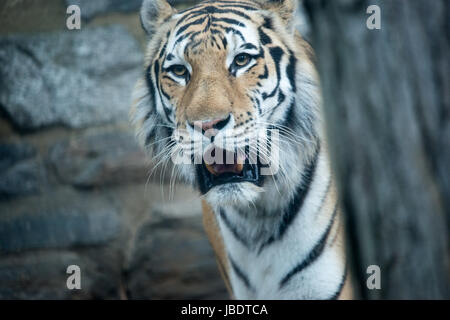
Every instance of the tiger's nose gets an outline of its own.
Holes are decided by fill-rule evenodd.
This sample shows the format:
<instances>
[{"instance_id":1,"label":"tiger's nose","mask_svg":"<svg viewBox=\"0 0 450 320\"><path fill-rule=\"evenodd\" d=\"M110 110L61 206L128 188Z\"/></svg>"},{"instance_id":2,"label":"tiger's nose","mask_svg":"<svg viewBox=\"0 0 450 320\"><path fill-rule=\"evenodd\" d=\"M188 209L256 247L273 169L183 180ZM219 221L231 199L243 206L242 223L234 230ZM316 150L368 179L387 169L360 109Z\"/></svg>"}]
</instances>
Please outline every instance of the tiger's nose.
<instances>
[{"instance_id":1,"label":"tiger's nose","mask_svg":"<svg viewBox=\"0 0 450 320\"><path fill-rule=\"evenodd\" d=\"M226 127L229 123L231 119L231 113L225 118L217 119L213 120L201 121L201 128L203 132L210 130L210 129L221 130ZM189 123L189 124L193 129L195 125L199 125L197 121L193 123L195 124Z\"/></svg>"},{"instance_id":2,"label":"tiger's nose","mask_svg":"<svg viewBox=\"0 0 450 320\"><path fill-rule=\"evenodd\" d=\"M223 129L229 123L231 118L231 114L230 114L224 119L214 119L216 120L202 122L202 130L206 131L210 129L214 129L219 130Z\"/></svg>"}]
</instances>

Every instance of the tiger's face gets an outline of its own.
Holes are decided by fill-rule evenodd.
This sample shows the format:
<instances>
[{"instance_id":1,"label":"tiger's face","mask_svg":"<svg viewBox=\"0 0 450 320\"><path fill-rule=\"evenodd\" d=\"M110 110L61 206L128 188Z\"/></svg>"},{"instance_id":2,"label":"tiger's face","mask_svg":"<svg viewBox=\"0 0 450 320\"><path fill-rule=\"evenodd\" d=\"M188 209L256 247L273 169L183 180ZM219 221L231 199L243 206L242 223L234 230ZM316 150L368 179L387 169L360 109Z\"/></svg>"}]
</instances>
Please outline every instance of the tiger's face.
<instances>
[{"instance_id":1,"label":"tiger's face","mask_svg":"<svg viewBox=\"0 0 450 320\"><path fill-rule=\"evenodd\" d=\"M142 26L152 37L147 49L145 78L137 83L132 119L137 126L143 143L153 151L153 156L161 163L172 162L175 178L182 178L197 187L212 206L228 204L247 205L261 198L269 199L274 190L289 194L303 167L315 149L318 138L317 117L318 91L314 68L310 60L310 48L296 32L293 26L294 1L206 1L179 13L164 0L152 1L144 1L141 14Z\"/></svg>"}]
</instances>

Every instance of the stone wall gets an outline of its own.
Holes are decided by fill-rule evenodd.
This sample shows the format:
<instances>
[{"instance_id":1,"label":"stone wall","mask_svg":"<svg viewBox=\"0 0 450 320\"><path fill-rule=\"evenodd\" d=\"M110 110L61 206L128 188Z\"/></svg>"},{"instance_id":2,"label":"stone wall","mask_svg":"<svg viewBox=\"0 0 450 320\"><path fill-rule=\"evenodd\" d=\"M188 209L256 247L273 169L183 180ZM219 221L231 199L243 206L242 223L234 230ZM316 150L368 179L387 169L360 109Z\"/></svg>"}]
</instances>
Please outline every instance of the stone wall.
<instances>
[{"instance_id":1,"label":"stone wall","mask_svg":"<svg viewBox=\"0 0 450 320\"><path fill-rule=\"evenodd\" d=\"M142 299L227 298L227 293L218 272L213 254L201 225L201 210L198 195L187 186L178 185L172 199L168 199L167 180L158 173L150 178L151 164L136 144L127 118L132 87L142 69L144 36L141 31L136 10L140 1L125 1L9 0L0 4L0 299ZM65 30L65 9L68 3L80 4L83 16L82 28L79 32ZM78 265L81 269L81 290L69 290L66 286L68 265Z\"/></svg>"}]
</instances>

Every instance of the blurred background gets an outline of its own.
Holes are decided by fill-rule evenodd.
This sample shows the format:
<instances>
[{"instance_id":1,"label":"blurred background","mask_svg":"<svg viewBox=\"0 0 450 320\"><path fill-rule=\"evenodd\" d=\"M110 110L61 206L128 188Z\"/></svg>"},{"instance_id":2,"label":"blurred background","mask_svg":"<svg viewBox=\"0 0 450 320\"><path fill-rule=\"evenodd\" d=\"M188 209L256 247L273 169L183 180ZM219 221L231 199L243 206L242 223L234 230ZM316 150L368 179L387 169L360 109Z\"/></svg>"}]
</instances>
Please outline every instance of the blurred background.
<instances>
[{"instance_id":1,"label":"blurred background","mask_svg":"<svg viewBox=\"0 0 450 320\"><path fill-rule=\"evenodd\" d=\"M156 173L148 180L152 165L136 144L128 119L132 88L143 70L143 50L146 40L137 15L142 0L123 1L109 0L96 1L84 0L7 0L0 3L0 299L100 299L227 298L226 290L219 275L214 257L201 225L201 209L198 195L185 186L178 185L173 200L169 201L165 178ZM68 31L66 27L66 9L69 4L79 4L82 15L81 30ZM82 290L67 290L68 265L80 265ZM177 7L186 7L185 1L172 1Z\"/></svg>"}]
</instances>

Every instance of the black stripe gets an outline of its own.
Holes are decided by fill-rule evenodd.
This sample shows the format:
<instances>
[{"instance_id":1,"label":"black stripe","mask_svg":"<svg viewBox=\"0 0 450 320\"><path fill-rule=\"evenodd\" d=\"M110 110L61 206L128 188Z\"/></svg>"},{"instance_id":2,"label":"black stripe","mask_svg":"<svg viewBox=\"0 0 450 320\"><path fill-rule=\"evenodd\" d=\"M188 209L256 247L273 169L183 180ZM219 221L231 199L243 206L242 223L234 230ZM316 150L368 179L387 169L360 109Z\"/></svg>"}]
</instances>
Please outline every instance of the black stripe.
<instances>
[{"instance_id":1,"label":"black stripe","mask_svg":"<svg viewBox=\"0 0 450 320\"><path fill-rule=\"evenodd\" d=\"M269 17L265 17L264 20L264 22L262 26L263 27L267 29L273 29L273 23L271 18Z\"/></svg>"},{"instance_id":2,"label":"black stripe","mask_svg":"<svg viewBox=\"0 0 450 320\"><path fill-rule=\"evenodd\" d=\"M175 56L171 53L169 53L166 58L167 61L171 61Z\"/></svg>"},{"instance_id":3,"label":"black stripe","mask_svg":"<svg viewBox=\"0 0 450 320\"><path fill-rule=\"evenodd\" d=\"M180 43L184 40L189 37L193 38L197 35L201 33L198 31L196 32L192 31L178 37L175 42L173 46L174 49L179 43Z\"/></svg>"},{"instance_id":4,"label":"black stripe","mask_svg":"<svg viewBox=\"0 0 450 320\"><path fill-rule=\"evenodd\" d=\"M261 29L263 28L258 28L258 31L261 43L263 44L261 45L266 45L272 43L272 41L270 37Z\"/></svg>"},{"instance_id":5,"label":"black stripe","mask_svg":"<svg viewBox=\"0 0 450 320\"><path fill-rule=\"evenodd\" d=\"M288 64L286 68L286 73L289 80L294 93L296 92L296 64L297 60L293 53L292 52Z\"/></svg>"},{"instance_id":6,"label":"black stripe","mask_svg":"<svg viewBox=\"0 0 450 320\"><path fill-rule=\"evenodd\" d=\"M243 45L242 44L240 48L243 49L249 49L247 50L254 49L259 49L256 46L250 43L247 43Z\"/></svg>"},{"instance_id":7,"label":"black stripe","mask_svg":"<svg viewBox=\"0 0 450 320\"><path fill-rule=\"evenodd\" d=\"M278 96L278 105L280 105L284 102L286 97L284 93L280 90Z\"/></svg>"},{"instance_id":8,"label":"black stripe","mask_svg":"<svg viewBox=\"0 0 450 320\"><path fill-rule=\"evenodd\" d=\"M152 65L149 65L146 70L146 72L145 77L147 86L149 90L150 96L151 101L150 102L152 108L156 109L155 96L155 92L152 75L151 76L151 71Z\"/></svg>"},{"instance_id":9,"label":"black stripe","mask_svg":"<svg viewBox=\"0 0 450 320\"><path fill-rule=\"evenodd\" d=\"M151 69L152 65L149 65L146 70L145 76L146 82L147 87L149 91L149 105L150 109L147 113L144 121L148 120L152 114L154 114L159 115L156 111L155 96L155 91L151 74ZM147 146L155 139L156 133L156 127L152 125L152 129L148 132L146 137L145 138L145 146Z\"/></svg>"},{"instance_id":10,"label":"black stripe","mask_svg":"<svg viewBox=\"0 0 450 320\"><path fill-rule=\"evenodd\" d=\"M328 300L336 300L339 296L341 293L345 283L347 276L347 265L346 265L344 270L344 274L343 275L340 283L337 290L336 291Z\"/></svg>"},{"instance_id":11,"label":"black stripe","mask_svg":"<svg viewBox=\"0 0 450 320\"><path fill-rule=\"evenodd\" d=\"M251 17L246 14L242 11L235 10L237 6L223 6L219 7L207 6L206 7L196 8L196 9L186 13L184 16L180 17L175 26L176 27L177 27L186 20L188 20L192 19L201 15L214 14L233 14L245 19L252 21Z\"/></svg>"},{"instance_id":12,"label":"black stripe","mask_svg":"<svg viewBox=\"0 0 450 320\"><path fill-rule=\"evenodd\" d=\"M314 174L316 170L318 160L320 151L320 147L318 147L315 156L313 160L307 167L304 174L303 183L297 188L297 192L294 198L290 203L288 208L285 212L283 216L282 221L280 225L278 235L278 239L282 238L288 228L294 220L303 205L304 201L312 183Z\"/></svg>"},{"instance_id":13,"label":"black stripe","mask_svg":"<svg viewBox=\"0 0 450 320\"><path fill-rule=\"evenodd\" d=\"M256 4L251 2L253 1L226 1L208 0L210 1L205 1L202 3L212 3L216 5L225 6L230 6L234 7L245 6L252 9L258 10L259 8L254 5Z\"/></svg>"},{"instance_id":14,"label":"black stripe","mask_svg":"<svg viewBox=\"0 0 450 320\"><path fill-rule=\"evenodd\" d=\"M191 26L195 25L199 25L203 23L205 21L206 17L207 16L203 17L202 17L192 22L188 23L183 26L179 28L176 34L176 38L177 37L187 29Z\"/></svg>"},{"instance_id":15,"label":"black stripe","mask_svg":"<svg viewBox=\"0 0 450 320\"><path fill-rule=\"evenodd\" d=\"M258 76L259 79L267 79L268 77L268 70L267 65L264 65L264 74Z\"/></svg>"},{"instance_id":16,"label":"black stripe","mask_svg":"<svg viewBox=\"0 0 450 320\"><path fill-rule=\"evenodd\" d=\"M240 234L237 230L231 223L228 218L228 217L223 209L219 209L219 214L227 228L230 230L234 237L246 247L248 248L249 246L247 239Z\"/></svg>"},{"instance_id":17,"label":"black stripe","mask_svg":"<svg viewBox=\"0 0 450 320\"><path fill-rule=\"evenodd\" d=\"M268 115L268 119L271 119L273 115L284 101L285 101L286 96L285 95L280 89L278 92L278 94L277 105L271 109L270 115ZM296 101L294 100L290 103L292 104ZM281 135L283 135L283 132L281 132Z\"/></svg>"},{"instance_id":18,"label":"black stripe","mask_svg":"<svg viewBox=\"0 0 450 320\"><path fill-rule=\"evenodd\" d=\"M297 132L300 132L307 138L311 141L318 141L319 137L317 136L317 132L315 123L316 119L314 115L312 114L312 110L307 110L304 112L307 116L300 116L296 114L296 110L298 109L296 103L298 102L294 99L288 109L284 118L284 120L281 124Z\"/></svg>"},{"instance_id":19,"label":"black stripe","mask_svg":"<svg viewBox=\"0 0 450 320\"><path fill-rule=\"evenodd\" d=\"M228 254L228 255L230 262L232 268L238 277L244 284L249 290L254 290L253 287L250 282L248 277L237 265L233 259L232 259L230 254Z\"/></svg>"},{"instance_id":20,"label":"black stripe","mask_svg":"<svg viewBox=\"0 0 450 320\"><path fill-rule=\"evenodd\" d=\"M226 7L228 8L223 7L219 8L214 8L213 12L210 13L221 14L233 14L250 21L252 21L251 17L241 11L235 10L231 7ZM224 8L226 9L223 9Z\"/></svg>"},{"instance_id":21,"label":"black stripe","mask_svg":"<svg viewBox=\"0 0 450 320\"><path fill-rule=\"evenodd\" d=\"M273 91L269 94L265 93L263 93L263 98L264 100L275 95L280 85L281 78L280 69L280 64L283 54L284 56L284 51L279 47L273 47L269 49L270 55L271 55L275 65L276 69L277 80L277 84Z\"/></svg>"},{"instance_id":22,"label":"black stripe","mask_svg":"<svg viewBox=\"0 0 450 320\"><path fill-rule=\"evenodd\" d=\"M164 97L168 100L172 99L171 98L168 94L169 93L166 93L162 87L161 87L160 91ZM168 78L177 83L177 82L170 78L171 77L166 77ZM171 112L170 108L169 110L168 108L168 112Z\"/></svg>"},{"instance_id":23,"label":"black stripe","mask_svg":"<svg viewBox=\"0 0 450 320\"><path fill-rule=\"evenodd\" d=\"M222 41L224 48L225 49L226 49L228 44L226 38L224 37L222 37Z\"/></svg>"},{"instance_id":24,"label":"black stripe","mask_svg":"<svg viewBox=\"0 0 450 320\"><path fill-rule=\"evenodd\" d=\"M306 167L304 175L303 182L297 189L296 195L293 200L292 199L288 208L283 215L282 222L279 228L278 239L282 237L296 216L299 212L302 206L308 192L311 186L316 169L318 161L320 150L320 146L318 146L314 158L308 166Z\"/></svg>"},{"instance_id":25,"label":"black stripe","mask_svg":"<svg viewBox=\"0 0 450 320\"><path fill-rule=\"evenodd\" d=\"M268 246L274 242L281 239L300 211L311 185L316 168L320 152L320 144L319 144L316 151L313 159L310 164L306 168L304 174L303 181L298 185L293 198L290 202L288 208L284 210L280 225L279 225L277 234L273 235L265 242L261 246L258 252L259 255L262 252L264 248Z\"/></svg>"},{"instance_id":26,"label":"black stripe","mask_svg":"<svg viewBox=\"0 0 450 320\"><path fill-rule=\"evenodd\" d=\"M205 33L210 29L211 25L211 16L208 15L207 18L207 23L204 29L203 28L203 33Z\"/></svg>"},{"instance_id":27,"label":"black stripe","mask_svg":"<svg viewBox=\"0 0 450 320\"><path fill-rule=\"evenodd\" d=\"M184 16L180 17L175 26L175 28L176 28L186 20L190 20L191 19L199 17L197 16L205 15L203 14L205 13L200 10L196 10L198 11L193 11L185 14Z\"/></svg>"},{"instance_id":28,"label":"black stripe","mask_svg":"<svg viewBox=\"0 0 450 320\"><path fill-rule=\"evenodd\" d=\"M220 8L237 8L244 9L248 11L256 11L259 9L255 7L248 6L236 4L234 5L220 5Z\"/></svg>"},{"instance_id":29,"label":"black stripe","mask_svg":"<svg viewBox=\"0 0 450 320\"><path fill-rule=\"evenodd\" d=\"M278 98L277 102L277 105L271 109L271 111L267 118L270 119L271 119L273 115L284 101L285 101L285 97L282 99L280 99L280 94L284 95L284 94L280 89L279 92ZM294 98L291 102L290 106L287 108L292 109L293 109L293 106L295 106L295 100ZM280 132L280 135L284 135L284 132Z\"/></svg>"},{"instance_id":30,"label":"black stripe","mask_svg":"<svg viewBox=\"0 0 450 320\"><path fill-rule=\"evenodd\" d=\"M163 56L166 51L167 45L167 41L166 41L163 46L159 54L159 59L162 59Z\"/></svg>"},{"instance_id":31,"label":"black stripe","mask_svg":"<svg viewBox=\"0 0 450 320\"><path fill-rule=\"evenodd\" d=\"M194 18L204 15L208 15L209 18L211 14L233 14L249 21L252 21L251 17L240 11L235 10L226 8L227 9L222 9L215 7L208 6L197 10L192 11L188 13L179 19L175 26L176 29L183 21L188 21ZM187 22L187 24L180 29L186 30L192 23ZM221 19L219 18L213 17L213 19ZM196 20L204 19L205 17ZM178 34L181 32L177 32L177 36ZM233 20L237 22L237 20Z\"/></svg>"},{"instance_id":32,"label":"black stripe","mask_svg":"<svg viewBox=\"0 0 450 320\"><path fill-rule=\"evenodd\" d=\"M157 89L159 93L160 95L161 93L161 89L159 85L159 81L160 65L158 60L156 60L154 64L155 80ZM165 105L162 100L161 98L160 100L161 104L162 104L166 119L169 123L171 123L170 119L170 115L172 112L172 110L166 106ZM156 97L153 98L156 99Z\"/></svg>"},{"instance_id":33,"label":"black stripe","mask_svg":"<svg viewBox=\"0 0 450 320\"><path fill-rule=\"evenodd\" d=\"M256 99L256 104L259 115L263 114L262 113L261 105L261 101L257 98Z\"/></svg>"},{"instance_id":34,"label":"black stripe","mask_svg":"<svg viewBox=\"0 0 450 320\"><path fill-rule=\"evenodd\" d=\"M234 29L231 27L220 25L222 24L213 23L212 26L216 28L221 29L226 33L230 33L230 32L238 36L242 41L246 41L242 33L238 30Z\"/></svg>"},{"instance_id":35,"label":"black stripe","mask_svg":"<svg viewBox=\"0 0 450 320\"><path fill-rule=\"evenodd\" d=\"M237 26L246 27L246 25L242 22L238 20L230 18L221 18L213 17L213 22L223 22L229 24L233 26Z\"/></svg>"},{"instance_id":36,"label":"black stripe","mask_svg":"<svg viewBox=\"0 0 450 320\"><path fill-rule=\"evenodd\" d=\"M180 14L188 14L199 11L206 5L204 4L212 4L220 6L220 8L240 8L244 9L248 11L256 11L261 9L253 5L255 3L236 1L218 1L214 0L212 1L203 1L202 3L195 5L194 6L183 10L178 12Z\"/></svg>"},{"instance_id":37,"label":"black stripe","mask_svg":"<svg viewBox=\"0 0 450 320\"><path fill-rule=\"evenodd\" d=\"M292 277L300 272L316 261L318 257L322 254L325 247L326 242L332 227L334 223L338 205L336 203L332 216L328 225L326 229L319 240L315 245L306 258L296 266L282 278L279 285L280 289L286 285Z\"/></svg>"}]
</instances>

